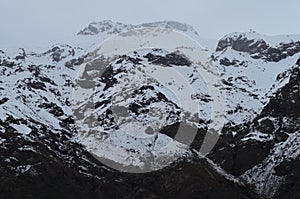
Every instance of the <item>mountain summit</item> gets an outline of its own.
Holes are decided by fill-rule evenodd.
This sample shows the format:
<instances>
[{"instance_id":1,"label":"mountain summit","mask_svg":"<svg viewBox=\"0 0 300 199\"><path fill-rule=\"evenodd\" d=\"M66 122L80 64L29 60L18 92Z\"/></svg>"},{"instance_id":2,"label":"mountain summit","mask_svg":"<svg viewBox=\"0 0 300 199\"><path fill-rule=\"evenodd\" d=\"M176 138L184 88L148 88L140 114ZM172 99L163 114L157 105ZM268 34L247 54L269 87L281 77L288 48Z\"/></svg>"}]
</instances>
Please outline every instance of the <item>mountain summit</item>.
<instances>
[{"instance_id":1,"label":"mountain summit","mask_svg":"<svg viewBox=\"0 0 300 199\"><path fill-rule=\"evenodd\" d=\"M186 32L190 32L196 35L198 35L198 34L195 29L191 26L190 25L174 21L163 21L151 23L145 23L137 25L126 24L119 22L114 22L110 20L105 20L107 21L93 22L91 23L86 27L82 30L77 33L79 35L95 35L101 33L116 34L138 28L160 27L163 27L170 28L177 31Z\"/></svg>"}]
</instances>

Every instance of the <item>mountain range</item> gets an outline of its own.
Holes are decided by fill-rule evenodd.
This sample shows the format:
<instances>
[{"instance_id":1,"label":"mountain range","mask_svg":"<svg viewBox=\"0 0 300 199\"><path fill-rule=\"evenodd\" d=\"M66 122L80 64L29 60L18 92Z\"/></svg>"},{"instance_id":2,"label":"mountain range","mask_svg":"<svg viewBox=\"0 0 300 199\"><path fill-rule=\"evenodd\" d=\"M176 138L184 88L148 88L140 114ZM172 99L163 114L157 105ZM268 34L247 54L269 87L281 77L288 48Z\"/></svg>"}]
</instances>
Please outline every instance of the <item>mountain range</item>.
<instances>
[{"instance_id":1,"label":"mountain range","mask_svg":"<svg viewBox=\"0 0 300 199\"><path fill-rule=\"evenodd\" d=\"M63 41L49 45L43 49L0 49L0 198L240 198L300 198L300 168L300 35L267 36L253 31L227 34L216 43L202 38L192 26L174 21L166 21L133 25L110 21L92 22L75 35ZM203 46L202 51L208 58L218 72L218 77L222 86L216 85L224 95L224 123L218 134L218 138L214 147L204 155L198 152L213 123L211 118L213 113L211 109L214 100L206 82L197 71L197 63L179 51L171 52L163 48L149 48L137 49L120 55L113 59L106 58L101 52L100 44L120 34L136 30L158 28L170 29L189 38ZM154 157L154 162L150 164L151 172L139 173L121 171L109 166L111 162L124 168L132 166L136 169L145 168L145 159ZM97 85L93 96L82 99L83 103L78 103L75 93L79 86L85 90L93 88ZM181 84L171 74L175 69L192 87L193 95L187 92L188 88ZM183 95L190 97L187 103L179 101L170 88ZM197 104L199 114L196 121L193 110L188 106L191 101ZM125 116L116 114L113 109L126 107ZM166 80L159 81L147 76L161 74ZM171 164L163 165L169 156L176 159ZM183 129L183 138L175 137L179 129ZM191 143L186 144L185 139L190 137L194 133ZM89 103L91 99L95 103L92 108ZM89 85L90 78L96 81ZM203 66L204 71L211 71Z\"/></svg>"}]
</instances>

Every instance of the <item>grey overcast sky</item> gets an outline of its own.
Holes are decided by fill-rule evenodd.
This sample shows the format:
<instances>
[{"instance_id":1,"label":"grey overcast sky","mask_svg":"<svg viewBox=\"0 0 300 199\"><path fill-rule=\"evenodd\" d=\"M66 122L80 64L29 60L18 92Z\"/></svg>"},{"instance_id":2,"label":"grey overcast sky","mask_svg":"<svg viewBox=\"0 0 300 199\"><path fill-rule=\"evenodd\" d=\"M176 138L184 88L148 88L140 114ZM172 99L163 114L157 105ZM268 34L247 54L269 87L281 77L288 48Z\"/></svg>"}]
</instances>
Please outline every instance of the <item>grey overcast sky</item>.
<instances>
[{"instance_id":1,"label":"grey overcast sky","mask_svg":"<svg viewBox=\"0 0 300 199\"><path fill-rule=\"evenodd\" d=\"M97 21L109 19L111 20L134 24L164 20L174 20L190 24L197 30L202 37L217 39L228 33L239 31L247 31L251 29L261 33L274 35L279 34L300 34L300 27L299 23L300 17L300 0L189 0L0 0L0 19L1 23L0 30L0 45L20 44L20 45L44 42L60 39L73 35L92 21Z\"/></svg>"}]
</instances>

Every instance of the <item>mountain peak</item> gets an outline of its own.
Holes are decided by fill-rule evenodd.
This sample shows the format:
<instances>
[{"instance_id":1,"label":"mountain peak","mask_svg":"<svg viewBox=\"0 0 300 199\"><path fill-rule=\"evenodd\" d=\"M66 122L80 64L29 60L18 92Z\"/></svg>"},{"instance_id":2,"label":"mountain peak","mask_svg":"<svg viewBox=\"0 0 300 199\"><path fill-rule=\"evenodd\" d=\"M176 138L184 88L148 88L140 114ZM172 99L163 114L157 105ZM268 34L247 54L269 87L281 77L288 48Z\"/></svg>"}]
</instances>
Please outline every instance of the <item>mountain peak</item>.
<instances>
[{"instance_id":1,"label":"mountain peak","mask_svg":"<svg viewBox=\"0 0 300 199\"><path fill-rule=\"evenodd\" d=\"M161 21L149 23L145 23L137 25L125 24L125 23L110 21L112 20L105 20L103 21L90 23L89 25L82 30L77 33L79 35L96 35L101 33L112 34L118 34L118 33L131 30L135 28L145 28L158 27L162 27L171 28L177 31L184 32L189 32L193 34L198 35L197 31L190 25L183 23L175 21Z\"/></svg>"},{"instance_id":2,"label":"mountain peak","mask_svg":"<svg viewBox=\"0 0 300 199\"><path fill-rule=\"evenodd\" d=\"M133 29L133 25L129 25L119 22L114 22L110 20L103 20L105 21L95 22L91 22L89 25L79 32L78 31L78 35L94 35L105 32L109 34L116 34L123 31Z\"/></svg>"},{"instance_id":3,"label":"mountain peak","mask_svg":"<svg viewBox=\"0 0 300 199\"><path fill-rule=\"evenodd\" d=\"M257 50L261 45L264 48L266 48L266 43L264 39L263 40L262 35L254 31L251 31L247 32L236 32L225 35L219 42L217 47L216 51L222 51L228 47L232 46L231 47L235 50L240 51L251 51L251 49L247 49L250 47L248 46L253 46L253 50ZM242 43L243 45L240 44Z\"/></svg>"}]
</instances>

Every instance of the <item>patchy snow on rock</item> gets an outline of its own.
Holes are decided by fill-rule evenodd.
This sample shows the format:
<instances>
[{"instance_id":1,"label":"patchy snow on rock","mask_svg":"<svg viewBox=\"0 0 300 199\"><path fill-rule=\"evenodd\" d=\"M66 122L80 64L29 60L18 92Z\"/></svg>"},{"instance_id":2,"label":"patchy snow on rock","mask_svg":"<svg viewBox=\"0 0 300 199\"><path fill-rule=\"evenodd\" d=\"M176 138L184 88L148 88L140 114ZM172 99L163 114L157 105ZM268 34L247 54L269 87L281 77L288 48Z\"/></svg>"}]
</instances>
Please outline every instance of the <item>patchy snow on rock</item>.
<instances>
[{"instance_id":1,"label":"patchy snow on rock","mask_svg":"<svg viewBox=\"0 0 300 199\"><path fill-rule=\"evenodd\" d=\"M272 197L276 192L279 187L284 181L284 176L280 176L276 175L275 168L277 166L281 163L286 160L292 160L296 158L300 155L300 142L299 131L292 134L290 134L287 140L283 142L277 143L274 148L271 152L269 156L261 163L257 165L243 174L241 178L250 184L254 186L256 191L263 197Z\"/></svg>"}]
</instances>

